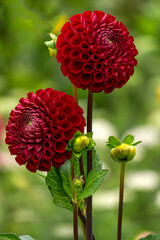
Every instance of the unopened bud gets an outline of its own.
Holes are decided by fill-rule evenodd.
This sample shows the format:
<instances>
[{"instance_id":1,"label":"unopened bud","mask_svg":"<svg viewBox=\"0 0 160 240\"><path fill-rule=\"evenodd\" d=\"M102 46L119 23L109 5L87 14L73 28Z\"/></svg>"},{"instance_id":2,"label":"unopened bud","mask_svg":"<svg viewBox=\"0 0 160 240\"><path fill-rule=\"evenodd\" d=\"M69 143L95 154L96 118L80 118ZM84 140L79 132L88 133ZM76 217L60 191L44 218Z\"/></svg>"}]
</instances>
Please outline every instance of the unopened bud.
<instances>
[{"instance_id":1,"label":"unopened bud","mask_svg":"<svg viewBox=\"0 0 160 240\"><path fill-rule=\"evenodd\" d=\"M127 144L123 143L122 144L112 149L110 153L113 160L119 162L125 161L124 162L130 161L135 157L136 153L136 148L132 145Z\"/></svg>"},{"instance_id":2,"label":"unopened bud","mask_svg":"<svg viewBox=\"0 0 160 240\"><path fill-rule=\"evenodd\" d=\"M73 149L74 151L79 153L80 152L81 152L86 148L89 146L89 142L90 142L88 137L83 135L84 136L77 137L74 142L73 145Z\"/></svg>"},{"instance_id":3,"label":"unopened bud","mask_svg":"<svg viewBox=\"0 0 160 240\"><path fill-rule=\"evenodd\" d=\"M81 188L84 183L84 181L83 176L79 176L81 177L78 177L74 180L74 184L76 188L77 189L81 189Z\"/></svg>"}]
</instances>

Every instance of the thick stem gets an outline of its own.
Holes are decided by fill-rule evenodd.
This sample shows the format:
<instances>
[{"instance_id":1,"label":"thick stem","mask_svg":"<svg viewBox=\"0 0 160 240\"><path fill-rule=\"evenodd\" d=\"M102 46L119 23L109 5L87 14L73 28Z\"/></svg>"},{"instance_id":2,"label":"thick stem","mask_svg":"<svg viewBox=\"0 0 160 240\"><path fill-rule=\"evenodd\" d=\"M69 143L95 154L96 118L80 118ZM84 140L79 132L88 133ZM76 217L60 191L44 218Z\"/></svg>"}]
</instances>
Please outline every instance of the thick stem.
<instances>
[{"instance_id":1,"label":"thick stem","mask_svg":"<svg viewBox=\"0 0 160 240\"><path fill-rule=\"evenodd\" d=\"M75 176L74 171L74 156L72 153L71 160L71 173L72 183L73 199L73 226L74 240L78 240L78 204L76 194L76 190L74 184L74 180Z\"/></svg>"},{"instance_id":2,"label":"thick stem","mask_svg":"<svg viewBox=\"0 0 160 240\"><path fill-rule=\"evenodd\" d=\"M125 162L121 162L121 167L120 180L120 184L119 199L119 206L118 221L118 227L117 236L117 240L121 240L122 224L122 220L123 206L123 202L124 186L124 180L125 166Z\"/></svg>"},{"instance_id":3,"label":"thick stem","mask_svg":"<svg viewBox=\"0 0 160 240\"><path fill-rule=\"evenodd\" d=\"M87 240L91 240L93 239L92 236L92 196L91 196L87 198L86 216L86 228ZM87 132L92 132L92 117L93 99L93 94L91 90L89 88L88 92L88 96L87 113ZM87 152L87 175L92 169L92 150L91 150Z\"/></svg>"},{"instance_id":4,"label":"thick stem","mask_svg":"<svg viewBox=\"0 0 160 240\"><path fill-rule=\"evenodd\" d=\"M78 214L82 224L83 224L83 228L85 231L85 237L86 235L86 219L84 215L80 209L79 207L78 209ZM92 235L93 240L95 240L95 238L93 234Z\"/></svg>"},{"instance_id":5,"label":"thick stem","mask_svg":"<svg viewBox=\"0 0 160 240\"><path fill-rule=\"evenodd\" d=\"M78 104L78 100L77 87L76 86L72 84L73 94L73 96L75 99L76 104Z\"/></svg>"}]
</instances>

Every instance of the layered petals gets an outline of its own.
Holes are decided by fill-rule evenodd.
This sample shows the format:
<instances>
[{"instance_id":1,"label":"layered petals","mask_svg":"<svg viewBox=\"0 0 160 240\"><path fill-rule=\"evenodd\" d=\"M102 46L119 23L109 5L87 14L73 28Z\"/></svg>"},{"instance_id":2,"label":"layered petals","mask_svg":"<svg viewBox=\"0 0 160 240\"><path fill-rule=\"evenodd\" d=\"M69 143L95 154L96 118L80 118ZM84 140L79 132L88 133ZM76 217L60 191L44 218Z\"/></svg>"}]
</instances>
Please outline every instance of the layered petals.
<instances>
[{"instance_id":1,"label":"layered petals","mask_svg":"<svg viewBox=\"0 0 160 240\"><path fill-rule=\"evenodd\" d=\"M57 40L57 60L61 65L61 69L64 76L68 76L70 80L76 87L84 89L90 89L94 92L100 92L104 90L106 93L110 93L116 88L120 88L127 82L134 72L134 68L137 64L135 57L138 53L138 52L135 46L133 37L129 35L128 29L120 22L116 21L115 17L100 11L86 11L82 14L78 14L71 17L69 22L65 23Z\"/></svg>"},{"instance_id":2,"label":"layered petals","mask_svg":"<svg viewBox=\"0 0 160 240\"><path fill-rule=\"evenodd\" d=\"M65 163L65 159L70 159L71 153L65 150L69 141L78 130L84 132L85 120L83 116L83 110L75 102L74 98L65 93L48 88L44 90L40 89L35 94L32 92L28 94L27 98L21 98L15 109L11 111L8 123L6 127L6 137L5 141L9 146L10 153L16 156L15 160L20 165L26 164L27 169L32 172L36 172L37 170L44 171L50 171L51 166L58 167Z\"/></svg>"}]
</instances>

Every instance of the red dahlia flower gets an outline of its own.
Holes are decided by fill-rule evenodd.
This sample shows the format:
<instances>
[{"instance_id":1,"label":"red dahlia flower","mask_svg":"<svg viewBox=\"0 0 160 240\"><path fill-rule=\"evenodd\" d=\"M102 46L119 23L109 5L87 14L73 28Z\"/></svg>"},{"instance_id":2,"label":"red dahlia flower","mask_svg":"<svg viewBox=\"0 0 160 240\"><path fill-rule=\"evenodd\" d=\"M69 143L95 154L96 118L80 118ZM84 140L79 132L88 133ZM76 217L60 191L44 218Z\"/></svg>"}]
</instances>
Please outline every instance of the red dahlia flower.
<instances>
[{"instance_id":1,"label":"red dahlia flower","mask_svg":"<svg viewBox=\"0 0 160 240\"><path fill-rule=\"evenodd\" d=\"M26 163L26 168L32 172L36 172L37 169L43 171L50 171L51 166L58 167L65 163L65 159L70 159L71 152L66 151L66 146L77 130L84 131L85 121L83 115L83 111L75 102L74 98L66 93L48 88L44 90L39 90L35 93L28 93L27 98L21 98L15 109L11 111L8 124L6 128L6 143L9 144L9 149L12 155L17 155L16 160L19 165L22 165Z\"/></svg>"},{"instance_id":2,"label":"red dahlia flower","mask_svg":"<svg viewBox=\"0 0 160 240\"><path fill-rule=\"evenodd\" d=\"M57 40L57 60L61 65L61 69L64 76L68 76L70 80L76 87L84 89L90 89L94 92L99 92L103 90L107 93L112 92L116 88L120 88L127 82L134 72L134 68L137 64L135 57L138 53L133 42L134 40L132 36L129 36L128 30L121 22L115 21L115 17L100 11L86 11L82 14L78 14L71 17L69 22L65 23Z\"/></svg>"}]
</instances>

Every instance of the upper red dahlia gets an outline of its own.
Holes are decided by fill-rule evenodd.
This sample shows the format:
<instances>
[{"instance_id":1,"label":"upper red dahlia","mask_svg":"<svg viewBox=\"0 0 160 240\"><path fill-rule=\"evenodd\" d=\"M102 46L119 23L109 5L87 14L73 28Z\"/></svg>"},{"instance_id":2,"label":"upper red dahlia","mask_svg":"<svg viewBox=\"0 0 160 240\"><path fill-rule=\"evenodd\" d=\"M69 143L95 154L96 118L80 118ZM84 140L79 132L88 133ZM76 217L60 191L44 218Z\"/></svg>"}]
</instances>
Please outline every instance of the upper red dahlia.
<instances>
[{"instance_id":1,"label":"upper red dahlia","mask_svg":"<svg viewBox=\"0 0 160 240\"><path fill-rule=\"evenodd\" d=\"M95 92L99 92L103 90L107 93L112 92L116 88L121 88L129 79L134 72L134 68L137 64L135 57L138 53L133 42L134 40L132 36L129 36L128 30L121 22L115 21L115 17L100 11L86 11L82 14L78 14L71 17L69 22L65 23L57 40L57 60L61 65L61 69L64 76L67 76L76 87L84 89L88 88Z\"/></svg>"},{"instance_id":2,"label":"upper red dahlia","mask_svg":"<svg viewBox=\"0 0 160 240\"><path fill-rule=\"evenodd\" d=\"M84 131L85 121L83 115L83 110L75 102L74 98L66 93L48 88L44 90L39 90L35 93L28 93L27 98L21 98L15 109L11 111L7 127L6 128L6 143L10 145L9 149L12 155L17 155L16 160L19 165L27 163L26 167L29 171L36 172L37 169L43 171L50 171L51 166L58 167L62 165L65 161L65 159L69 159L71 155L71 152L66 151L66 146L77 130Z\"/></svg>"}]
</instances>

